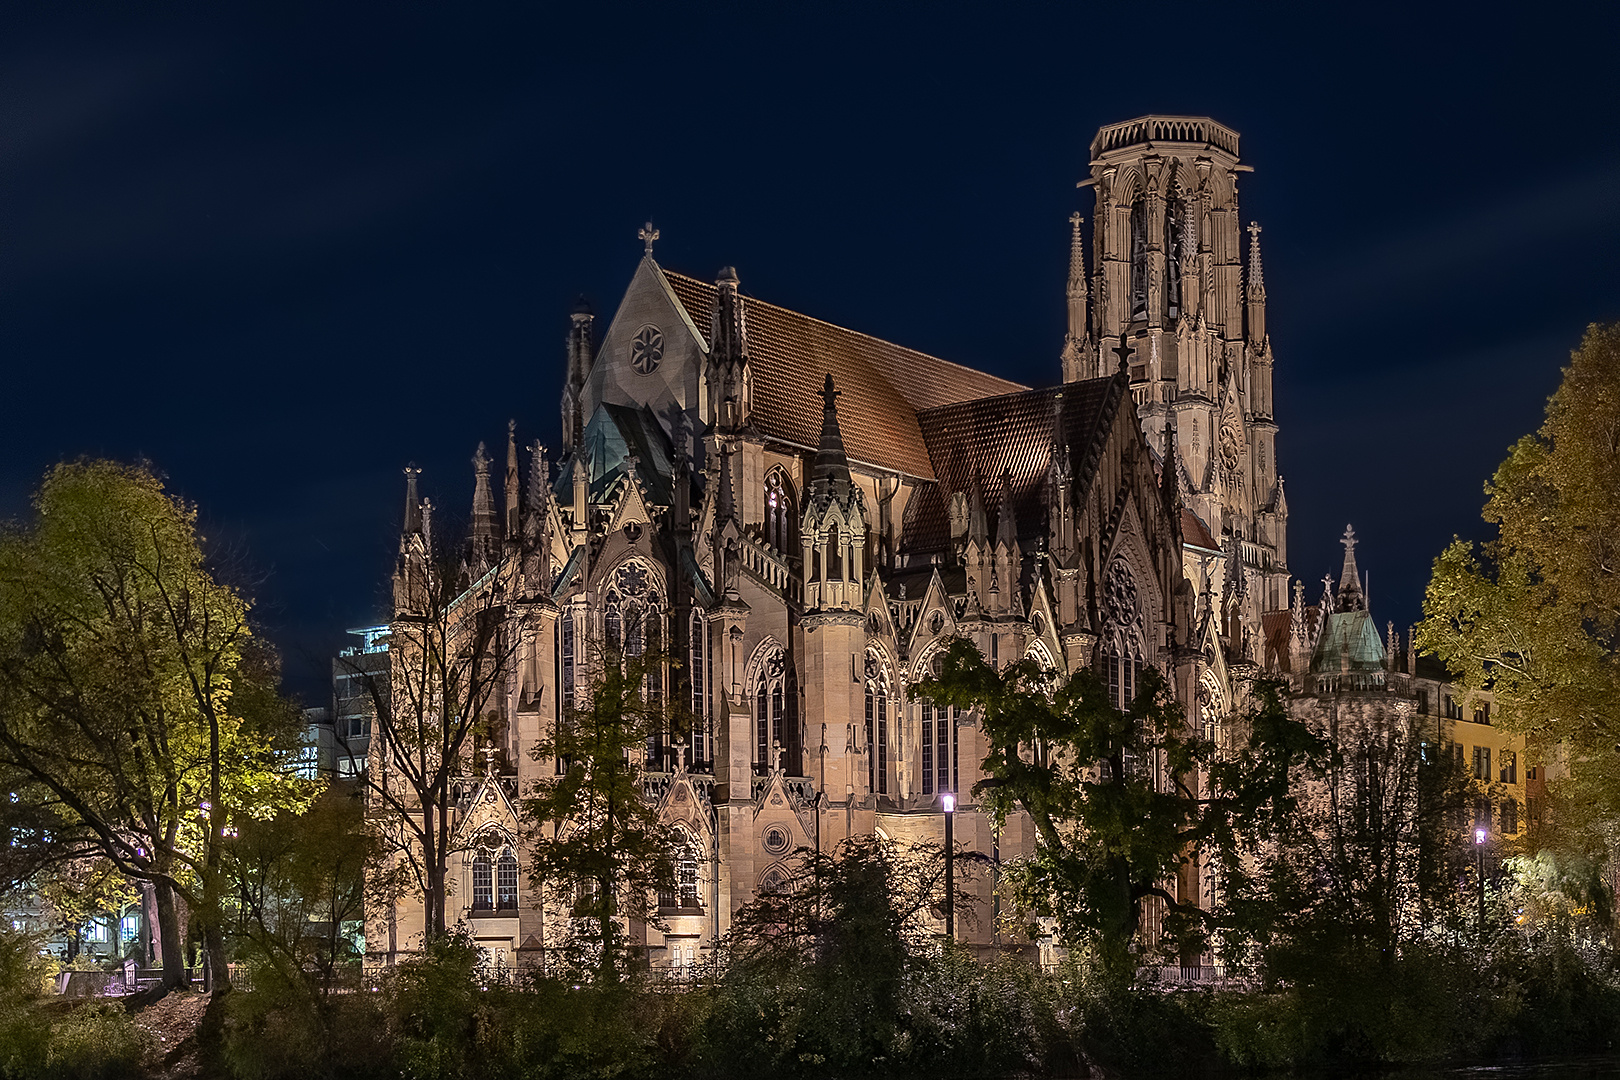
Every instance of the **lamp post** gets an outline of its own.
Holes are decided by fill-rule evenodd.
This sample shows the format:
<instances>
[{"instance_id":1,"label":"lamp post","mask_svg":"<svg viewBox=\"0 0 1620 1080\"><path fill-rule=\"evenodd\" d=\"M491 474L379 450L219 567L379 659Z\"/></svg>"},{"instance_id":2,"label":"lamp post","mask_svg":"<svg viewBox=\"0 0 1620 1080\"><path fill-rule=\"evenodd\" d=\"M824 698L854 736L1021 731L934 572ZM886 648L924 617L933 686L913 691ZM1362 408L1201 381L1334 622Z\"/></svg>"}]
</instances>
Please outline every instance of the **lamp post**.
<instances>
[{"instance_id":1,"label":"lamp post","mask_svg":"<svg viewBox=\"0 0 1620 1080\"><path fill-rule=\"evenodd\" d=\"M945 894L944 905L945 931L948 939L954 940L954 884L953 869L954 847L953 822L956 800L954 793L946 792L941 794L940 800L944 815L945 875Z\"/></svg>"},{"instance_id":2,"label":"lamp post","mask_svg":"<svg viewBox=\"0 0 1620 1080\"><path fill-rule=\"evenodd\" d=\"M1478 917L1477 930L1479 941L1483 943L1483 931L1485 915L1485 908L1483 862L1483 853L1488 831L1483 825L1478 825L1475 830L1476 855L1478 880Z\"/></svg>"}]
</instances>

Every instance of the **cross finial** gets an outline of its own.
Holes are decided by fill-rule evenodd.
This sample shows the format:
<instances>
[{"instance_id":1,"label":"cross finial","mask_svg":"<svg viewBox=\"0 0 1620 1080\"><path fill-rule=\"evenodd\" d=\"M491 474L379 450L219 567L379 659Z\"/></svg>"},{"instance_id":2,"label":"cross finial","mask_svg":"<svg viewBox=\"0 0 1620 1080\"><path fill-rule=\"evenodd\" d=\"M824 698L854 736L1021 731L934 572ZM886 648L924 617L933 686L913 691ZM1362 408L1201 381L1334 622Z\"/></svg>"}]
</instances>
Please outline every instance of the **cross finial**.
<instances>
[{"instance_id":1,"label":"cross finial","mask_svg":"<svg viewBox=\"0 0 1620 1080\"><path fill-rule=\"evenodd\" d=\"M1340 542L1345 548L1347 557L1352 555L1357 542L1353 532L1353 528L1348 523L1345 532Z\"/></svg>"},{"instance_id":2,"label":"cross finial","mask_svg":"<svg viewBox=\"0 0 1620 1080\"><path fill-rule=\"evenodd\" d=\"M1083 216L1078 211L1074 211L1071 215L1069 219L1074 228L1077 230L1084 220Z\"/></svg>"},{"instance_id":3,"label":"cross finial","mask_svg":"<svg viewBox=\"0 0 1620 1080\"><path fill-rule=\"evenodd\" d=\"M1247 230L1252 240L1257 239L1258 235L1263 231L1261 226L1257 222L1251 221L1247 227Z\"/></svg>"},{"instance_id":4,"label":"cross finial","mask_svg":"<svg viewBox=\"0 0 1620 1080\"><path fill-rule=\"evenodd\" d=\"M647 221L638 233L638 237L644 241L644 252L646 257L651 258L653 254L653 245L660 237L660 231L653 226L652 222Z\"/></svg>"},{"instance_id":5,"label":"cross finial","mask_svg":"<svg viewBox=\"0 0 1620 1080\"><path fill-rule=\"evenodd\" d=\"M1119 336L1119 345L1113 349L1119 357L1119 371L1127 370L1129 357L1134 350L1128 345L1126 332L1122 330Z\"/></svg>"},{"instance_id":6,"label":"cross finial","mask_svg":"<svg viewBox=\"0 0 1620 1080\"><path fill-rule=\"evenodd\" d=\"M495 759L498 751L492 743L482 751L486 759L486 775L493 775Z\"/></svg>"},{"instance_id":7,"label":"cross finial","mask_svg":"<svg viewBox=\"0 0 1620 1080\"><path fill-rule=\"evenodd\" d=\"M842 394L835 389L831 374L827 373L825 377L824 386L819 394L823 399L826 408L831 409L835 408L835 399Z\"/></svg>"},{"instance_id":8,"label":"cross finial","mask_svg":"<svg viewBox=\"0 0 1620 1080\"><path fill-rule=\"evenodd\" d=\"M771 768L773 772L777 772L781 770L781 759L784 753L784 749L779 741L774 741L770 750L771 762Z\"/></svg>"}]
</instances>

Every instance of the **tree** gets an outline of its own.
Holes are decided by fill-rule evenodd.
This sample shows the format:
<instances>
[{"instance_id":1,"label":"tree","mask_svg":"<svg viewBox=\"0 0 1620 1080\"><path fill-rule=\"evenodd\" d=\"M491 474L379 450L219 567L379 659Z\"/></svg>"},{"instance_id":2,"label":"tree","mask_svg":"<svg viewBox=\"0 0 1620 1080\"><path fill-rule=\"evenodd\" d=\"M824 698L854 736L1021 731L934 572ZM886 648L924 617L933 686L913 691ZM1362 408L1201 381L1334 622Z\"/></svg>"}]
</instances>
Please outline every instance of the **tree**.
<instances>
[{"instance_id":1,"label":"tree","mask_svg":"<svg viewBox=\"0 0 1620 1080\"><path fill-rule=\"evenodd\" d=\"M161 929L165 986L179 986L184 970L175 898L183 899L201 925L215 987L230 989L223 937L225 906L223 844L236 822L302 805L309 793L291 772L297 714L277 693L275 657L251 635L248 600L216 579L195 526L195 510L169 495L148 468L93 460L60 465L49 473L34 499L35 520L0 537L0 766L27 780L22 800L34 817L47 810L58 822L44 844L57 844L63 859L100 858L122 875L153 882Z\"/></svg>"},{"instance_id":2,"label":"tree","mask_svg":"<svg viewBox=\"0 0 1620 1080\"><path fill-rule=\"evenodd\" d=\"M531 825L531 877L543 896L572 915L570 950L577 964L593 963L600 981L610 985L620 980L629 949L622 920L654 920L656 892L673 889L677 840L674 832L659 822L643 788L642 762L649 740L663 732L690 730L690 718L661 692L659 677L666 659L650 652L631 657L599 652L581 705L566 707L552 739L542 741L534 750L537 760L561 759L565 772L537 781L522 808Z\"/></svg>"},{"instance_id":3,"label":"tree","mask_svg":"<svg viewBox=\"0 0 1620 1080\"><path fill-rule=\"evenodd\" d=\"M1570 846L1607 849L1602 835L1620 814L1620 509L1620 325L1592 325L1572 357L1538 431L1517 441L1487 487L1483 519L1496 527L1496 536L1481 546L1456 538L1436 560L1417 637L1419 646L1435 654L1472 689L1491 692L1501 727L1524 735L1533 754L1545 762L1563 756L1572 765L1561 814Z\"/></svg>"},{"instance_id":4,"label":"tree","mask_svg":"<svg viewBox=\"0 0 1620 1080\"><path fill-rule=\"evenodd\" d=\"M281 988L306 1007L322 1003L340 984L346 965L361 958L350 929L363 919L367 865L376 841L365 827L362 803L355 792L329 788L313 806L301 814L284 813L270 820L247 822L227 851L227 869L237 901L235 931L238 954L257 964L256 986Z\"/></svg>"},{"instance_id":5,"label":"tree","mask_svg":"<svg viewBox=\"0 0 1620 1080\"><path fill-rule=\"evenodd\" d=\"M1154 897L1166 906L1165 930L1185 949L1194 948L1214 924L1215 914L1165 888L1191 851L1200 848L1233 851L1240 835L1257 835L1278 827L1297 810L1292 771L1322 758L1321 741L1277 704L1275 688L1258 687L1261 707L1249 714L1245 740L1225 754L1190 731L1162 676L1145 667L1137 696L1127 709L1117 709L1095 673L1084 668L1063 679L1027 659L997 671L968 640L958 639L948 646L939 675L919 683L919 692L939 704L976 711L989 752L975 794L999 821L1018 809L1027 814L1036 831L1037 849L1004 874L1017 900L1035 915L1051 918L1065 944L1093 944L1106 968L1123 974L1134 967L1132 952L1146 901Z\"/></svg>"},{"instance_id":6,"label":"tree","mask_svg":"<svg viewBox=\"0 0 1620 1080\"><path fill-rule=\"evenodd\" d=\"M499 707L520 642L508 615L522 588L517 559L506 559L473 582L465 565L447 559L426 528L413 534L396 586L396 609L389 640L390 666L386 680L354 663L349 669L371 697L372 761L361 779L368 792L371 823L381 844L373 879L379 891L397 893L407 886L423 898L423 943L447 933L450 858L454 855L454 815L460 788L477 775L471 759L479 736L504 723Z\"/></svg>"}]
</instances>

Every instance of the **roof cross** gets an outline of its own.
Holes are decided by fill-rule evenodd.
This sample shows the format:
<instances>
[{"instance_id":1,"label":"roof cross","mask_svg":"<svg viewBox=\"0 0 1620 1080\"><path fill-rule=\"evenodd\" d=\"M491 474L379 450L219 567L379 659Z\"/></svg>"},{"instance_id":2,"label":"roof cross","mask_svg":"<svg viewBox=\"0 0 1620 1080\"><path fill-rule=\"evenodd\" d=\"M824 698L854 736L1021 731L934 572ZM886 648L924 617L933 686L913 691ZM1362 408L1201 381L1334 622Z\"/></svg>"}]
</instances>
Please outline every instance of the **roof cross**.
<instances>
[{"instance_id":1,"label":"roof cross","mask_svg":"<svg viewBox=\"0 0 1620 1080\"><path fill-rule=\"evenodd\" d=\"M644 241L644 252L646 257L651 258L653 254L653 245L660 237L660 231L653 226L652 222L648 221L638 232L638 237Z\"/></svg>"}]
</instances>

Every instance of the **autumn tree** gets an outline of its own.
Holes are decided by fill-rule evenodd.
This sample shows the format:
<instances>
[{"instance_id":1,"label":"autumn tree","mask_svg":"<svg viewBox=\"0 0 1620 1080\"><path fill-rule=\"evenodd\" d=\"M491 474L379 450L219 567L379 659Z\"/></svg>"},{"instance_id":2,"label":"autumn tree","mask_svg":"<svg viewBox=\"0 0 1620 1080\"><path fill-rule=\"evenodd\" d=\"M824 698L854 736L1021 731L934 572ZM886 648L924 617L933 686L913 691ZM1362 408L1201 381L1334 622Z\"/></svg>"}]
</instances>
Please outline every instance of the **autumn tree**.
<instances>
[{"instance_id":1,"label":"autumn tree","mask_svg":"<svg viewBox=\"0 0 1620 1080\"><path fill-rule=\"evenodd\" d=\"M1087 668L1063 678L1027 659L998 670L965 638L949 645L938 675L919 684L919 693L939 704L977 712L988 752L975 793L997 821L1018 810L1027 814L1036 831L1036 850L1006 870L1004 878L1017 900L1034 915L1051 919L1066 945L1093 944L1106 968L1123 974L1134 966L1133 950L1146 902L1156 899L1165 905L1165 930L1187 950L1197 946L1213 927L1215 915L1165 888L1194 849L1231 850L1240 836L1274 828L1298 810L1293 776L1325 753L1319 739L1277 705L1274 693L1245 719L1241 744L1225 752L1191 732L1163 677L1144 667L1137 696L1126 709L1115 708L1105 685Z\"/></svg>"},{"instance_id":2,"label":"autumn tree","mask_svg":"<svg viewBox=\"0 0 1620 1080\"><path fill-rule=\"evenodd\" d=\"M1620 815L1620 325L1592 325L1572 357L1538 431L1518 440L1487 486L1483 516L1497 534L1481 546L1456 538L1436 560L1417 637L1419 646L1436 655L1472 689L1491 692L1501 727L1524 735L1534 759L1569 761L1571 778L1563 785L1559 816L1566 843L1605 857L1609 843L1603 837Z\"/></svg>"},{"instance_id":3,"label":"autumn tree","mask_svg":"<svg viewBox=\"0 0 1620 1080\"><path fill-rule=\"evenodd\" d=\"M565 708L554 733L535 747L536 760L560 760L563 772L537 781L522 806L530 826L531 876L539 892L555 907L571 913L569 950L576 964L594 967L600 981L611 985L621 978L631 951L626 936L627 920L654 921L656 893L673 889L678 838L659 821L643 784L644 758L650 740L663 733L690 731L690 717L663 693L665 657L651 651L632 657L604 651L593 660L591 676L578 703Z\"/></svg>"},{"instance_id":4,"label":"autumn tree","mask_svg":"<svg viewBox=\"0 0 1620 1080\"><path fill-rule=\"evenodd\" d=\"M0 766L22 780L17 805L63 858L102 860L121 875L153 883L161 931L165 986L180 986L184 971L176 898L183 899L201 926L215 987L230 988L223 934L228 897L223 870L224 844L240 822L302 805L310 794L292 772L299 716L278 693L275 657L252 636L248 600L216 578L195 526L195 510L169 495L149 469L103 461L82 461L53 468L35 496L33 521L0 537Z\"/></svg>"}]
</instances>

